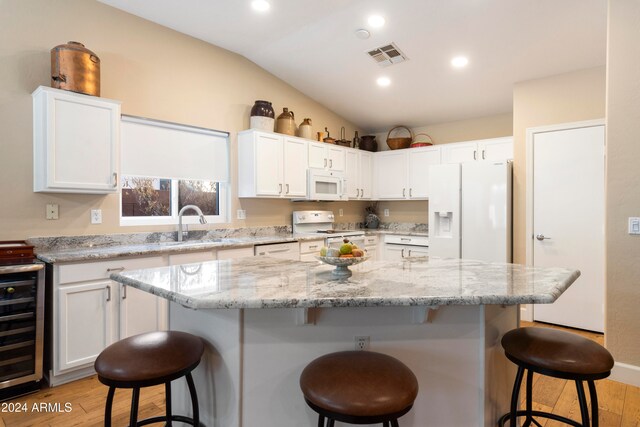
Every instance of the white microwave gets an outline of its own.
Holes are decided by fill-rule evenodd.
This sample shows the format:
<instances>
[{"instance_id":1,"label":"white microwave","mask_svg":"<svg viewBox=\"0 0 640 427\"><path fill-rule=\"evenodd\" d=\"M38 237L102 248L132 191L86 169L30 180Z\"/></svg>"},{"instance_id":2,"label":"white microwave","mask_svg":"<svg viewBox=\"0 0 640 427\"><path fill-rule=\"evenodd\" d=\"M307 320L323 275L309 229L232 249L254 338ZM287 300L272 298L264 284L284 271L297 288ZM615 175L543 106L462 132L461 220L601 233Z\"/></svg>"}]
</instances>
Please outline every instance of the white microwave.
<instances>
[{"instance_id":1,"label":"white microwave","mask_svg":"<svg viewBox=\"0 0 640 427\"><path fill-rule=\"evenodd\" d=\"M335 201L346 200L345 178L343 173L321 169L308 168L308 187L307 200L329 201Z\"/></svg>"}]
</instances>

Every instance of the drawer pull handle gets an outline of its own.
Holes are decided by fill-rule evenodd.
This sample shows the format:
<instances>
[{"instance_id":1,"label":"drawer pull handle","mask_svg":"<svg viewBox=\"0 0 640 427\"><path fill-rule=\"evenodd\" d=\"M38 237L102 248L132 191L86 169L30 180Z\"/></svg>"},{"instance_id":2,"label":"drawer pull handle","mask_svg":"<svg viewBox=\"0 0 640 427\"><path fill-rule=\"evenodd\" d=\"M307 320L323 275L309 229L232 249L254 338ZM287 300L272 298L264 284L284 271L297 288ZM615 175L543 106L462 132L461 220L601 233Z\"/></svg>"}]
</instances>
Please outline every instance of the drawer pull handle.
<instances>
[{"instance_id":1,"label":"drawer pull handle","mask_svg":"<svg viewBox=\"0 0 640 427\"><path fill-rule=\"evenodd\" d=\"M111 286L109 285L106 286L107 293L107 297L106 301L108 302L111 301Z\"/></svg>"},{"instance_id":2,"label":"drawer pull handle","mask_svg":"<svg viewBox=\"0 0 640 427\"><path fill-rule=\"evenodd\" d=\"M110 272L117 272L122 271L126 268L122 267L119 267L115 268L109 268L105 271Z\"/></svg>"},{"instance_id":3,"label":"drawer pull handle","mask_svg":"<svg viewBox=\"0 0 640 427\"><path fill-rule=\"evenodd\" d=\"M318 245L311 245L310 244L309 249L313 249L318 247Z\"/></svg>"},{"instance_id":4,"label":"drawer pull handle","mask_svg":"<svg viewBox=\"0 0 640 427\"><path fill-rule=\"evenodd\" d=\"M410 242L411 240L411 238L403 238L399 239L402 241L406 241Z\"/></svg>"}]
</instances>

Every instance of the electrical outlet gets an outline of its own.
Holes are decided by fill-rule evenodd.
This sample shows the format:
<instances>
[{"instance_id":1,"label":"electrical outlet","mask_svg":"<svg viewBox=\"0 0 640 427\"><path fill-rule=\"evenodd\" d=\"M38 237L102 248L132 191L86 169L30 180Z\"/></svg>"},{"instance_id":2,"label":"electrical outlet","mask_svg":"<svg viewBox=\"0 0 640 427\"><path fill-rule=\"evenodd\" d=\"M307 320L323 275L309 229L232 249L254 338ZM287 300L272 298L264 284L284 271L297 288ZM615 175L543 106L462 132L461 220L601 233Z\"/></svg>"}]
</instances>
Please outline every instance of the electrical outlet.
<instances>
[{"instance_id":1,"label":"electrical outlet","mask_svg":"<svg viewBox=\"0 0 640 427\"><path fill-rule=\"evenodd\" d=\"M59 219L59 205L57 204L46 204L46 219L49 220L55 220Z\"/></svg>"},{"instance_id":2,"label":"electrical outlet","mask_svg":"<svg viewBox=\"0 0 640 427\"><path fill-rule=\"evenodd\" d=\"M387 208L388 209L384 209L384 216L387 217L389 216L389 209Z\"/></svg>"},{"instance_id":3,"label":"electrical outlet","mask_svg":"<svg viewBox=\"0 0 640 427\"><path fill-rule=\"evenodd\" d=\"M92 209L90 219L91 217L91 224L101 224L102 222L102 213L101 209Z\"/></svg>"},{"instance_id":4,"label":"electrical outlet","mask_svg":"<svg viewBox=\"0 0 640 427\"><path fill-rule=\"evenodd\" d=\"M342 217L343 215L343 210L341 207L339 210L339 216Z\"/></svg>"},{"instance_id":5,"label":"electrical outlet","mask_svg":"<svg viewBox=\"0 0 640 427\"><path fill-rule=\"evenodd\" d=\"M238 209L237 212L237 218L238 220L242 220L246 219L246 210L240 209Z\"/></svg>"},{"instance_id":6,"label":"electrical outlet","mask_svg":"<svg viewBox=\"0 0 640 427\"><path fill-rule=\"evenodd\" d=\"M360 351L365 351L369 350L370 342L370 337L368 336L356 336L355 339L355 350Z\"/></svg>"}]
</instances>

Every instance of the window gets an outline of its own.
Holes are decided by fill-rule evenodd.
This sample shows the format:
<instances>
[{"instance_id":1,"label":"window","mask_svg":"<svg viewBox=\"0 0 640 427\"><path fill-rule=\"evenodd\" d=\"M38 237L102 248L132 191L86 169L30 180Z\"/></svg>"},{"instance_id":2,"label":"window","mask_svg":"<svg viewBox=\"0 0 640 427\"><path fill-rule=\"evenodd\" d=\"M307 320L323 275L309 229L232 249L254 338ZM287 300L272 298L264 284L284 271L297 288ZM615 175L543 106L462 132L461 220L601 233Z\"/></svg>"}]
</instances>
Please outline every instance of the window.
<instances>
[{"instance_id":1,"label":"window","mask_svg":"<svg viewBox=\"0 0 640 427\"><path fill-rule=\"evenodd\" d=\"M186 205L196 205L202 210L208 222L213 223L227 222L228 188L228 134L210 130L127 116L122 117L122 167L123 175L121 181L121 225L146 225L177 224L179 211ZM192 211L186 211L183 217L184 224L198 223L198 216Z\"/></svg>"}]
</instances>

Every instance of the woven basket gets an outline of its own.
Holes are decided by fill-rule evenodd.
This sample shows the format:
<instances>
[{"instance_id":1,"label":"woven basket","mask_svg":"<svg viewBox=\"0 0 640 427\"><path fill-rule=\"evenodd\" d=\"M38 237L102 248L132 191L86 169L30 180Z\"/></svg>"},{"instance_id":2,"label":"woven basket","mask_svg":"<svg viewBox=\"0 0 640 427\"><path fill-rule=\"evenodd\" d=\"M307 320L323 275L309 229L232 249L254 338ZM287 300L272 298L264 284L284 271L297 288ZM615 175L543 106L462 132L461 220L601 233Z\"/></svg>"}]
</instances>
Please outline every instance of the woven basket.
<instances>
[{"instance_id":1,"label":"woven basket","mask_svg":"<svg viewBox=\"0 0 640 427\"><path fill-rule=\"evenodd\" d=\"M391 150L408 148L412 142L413 136L412 131L408 127L404 126L396 126L390 130L387 136L386 140L387 144ZM398 137L390 138L391 132L400 128L405 128L409 133L409 137Z\"/></svg>"},{"instance_id":2,"label":"woven basket","mask_svg":"<svg viewBox=\"0 0 640 427\"><path fill-rule=\"evenodd\" d=\"M410 148L415 148L434 145L433 144L433 139L428 134L424 133L419 133L414 136L414 139L410 146ZM429 139L427 140L429 141L417 141L417 140L419 136L424 136Z\"/></svg>"}]
</instances>

